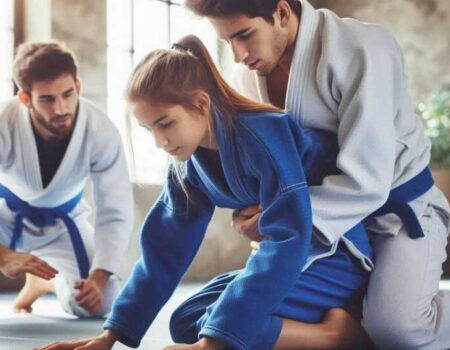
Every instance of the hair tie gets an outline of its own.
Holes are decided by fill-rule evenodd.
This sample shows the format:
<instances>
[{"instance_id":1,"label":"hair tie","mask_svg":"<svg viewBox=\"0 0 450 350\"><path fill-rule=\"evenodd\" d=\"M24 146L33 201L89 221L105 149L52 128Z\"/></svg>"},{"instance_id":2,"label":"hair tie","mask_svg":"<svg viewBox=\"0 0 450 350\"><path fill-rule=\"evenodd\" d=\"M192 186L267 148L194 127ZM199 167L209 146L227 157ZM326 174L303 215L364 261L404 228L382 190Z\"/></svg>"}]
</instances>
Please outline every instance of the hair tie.
<instances>
[{"instance_id":1,"label":"hair tie","mask_svg":"<svg viewBox=\"0 0 450 350\"><path fill-rule=\"evenodd\" d=\"M183 51L191 54L195 56L194 51L190 48L188 48L178 43L173 43L171 47L171 49L173 49Z\"/></svg>"},{"instance_id":2,"label":"hair tie","mask_svg":"<svg viewBox=\"0 0 450 350\"><path fill-rule=\"evenodd\" d=\"M187 51L187 48L186 48L180 44L178 43L173 43L171 47L171 49L176 49L184 51Z\"/></svg>"}]
</instances>

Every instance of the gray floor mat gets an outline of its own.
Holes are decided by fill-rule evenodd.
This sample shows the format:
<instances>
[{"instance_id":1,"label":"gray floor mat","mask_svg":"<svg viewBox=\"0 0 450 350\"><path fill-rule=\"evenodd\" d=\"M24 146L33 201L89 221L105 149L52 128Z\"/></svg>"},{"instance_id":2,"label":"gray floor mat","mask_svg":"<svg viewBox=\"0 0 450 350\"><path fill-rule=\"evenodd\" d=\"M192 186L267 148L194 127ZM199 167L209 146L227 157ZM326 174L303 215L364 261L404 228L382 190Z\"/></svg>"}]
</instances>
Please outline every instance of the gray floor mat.
<instances>
[{"instance_id":1,"label":"gray floor mat","mask_svg":"<svg viewBox=\"0 0 450 350\"><path fill-rule=\"evenodd\" d=\"M19 315L11 313L12 305L15 295L10 293L0 294L0 350L29 350L36 346L43 345L51 341L60 341L78 339L97 335L101 332L103 320L79 320L64 313L60 307L54 296L48 295L41 298L35 303L33 315ZM146 334L139 349L156 350L172 343L169 336L168 323L172 311L184 300L199 288L199 284L183 284L176 291L174 295L168 302ZM116 344L113 350L130 349L121 344Z\"/></svg>"}]
</instances>

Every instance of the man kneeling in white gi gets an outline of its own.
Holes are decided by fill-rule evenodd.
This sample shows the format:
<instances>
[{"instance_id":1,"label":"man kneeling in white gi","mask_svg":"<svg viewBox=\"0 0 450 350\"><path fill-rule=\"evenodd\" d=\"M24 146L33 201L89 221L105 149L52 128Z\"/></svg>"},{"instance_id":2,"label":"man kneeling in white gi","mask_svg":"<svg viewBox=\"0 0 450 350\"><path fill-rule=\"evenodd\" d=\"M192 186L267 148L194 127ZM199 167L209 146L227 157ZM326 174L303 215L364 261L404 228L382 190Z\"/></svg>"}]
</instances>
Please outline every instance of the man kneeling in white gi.
<instances>
[{"instance_id":1,"label":"man kneeling in white gi","mask_svg":"<svg viewBox=\"0 0 450 350\"><path fill-rule=\"evenodd\" d=\"M15 277L26 272L26 283L15 300L14 307L17 312L31 312L33 302L44 293L55 292L65 311L81 317L103 317L109 312L112 302L120 288L119 280L132 227L132 195L124 153L118 131L105 114L89 102L80 97L80 81L77 75L77 66L75 56L58 42L43 43L25 43L18 48L14 64L14 78L20 89L16 97L0 105L0 272L9 277ZM89 208L82 198L82 193L89 176L92 180L96 212L95 229L88 221Z\"/></svg>"}]
</instances>

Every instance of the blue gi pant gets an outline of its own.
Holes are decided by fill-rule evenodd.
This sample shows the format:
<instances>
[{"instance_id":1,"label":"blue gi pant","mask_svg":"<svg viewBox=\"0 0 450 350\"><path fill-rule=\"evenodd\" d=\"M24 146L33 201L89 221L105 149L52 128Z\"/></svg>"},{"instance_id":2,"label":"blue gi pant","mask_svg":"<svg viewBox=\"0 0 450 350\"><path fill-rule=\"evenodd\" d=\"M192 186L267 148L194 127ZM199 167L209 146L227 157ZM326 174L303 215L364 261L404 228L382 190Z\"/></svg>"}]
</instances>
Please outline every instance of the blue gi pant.
<instances>
[{"instance_id":1,"label":"blue gi pant","mask_svg":"<svg viewBox=\"0 0 450 350\"><path fill-rule=\"evenodd\" d=\"M306 271L300 272L297 282L255 339L252 349L272 349L279 337L281 330L283 317L309 323L319 323L329 309L338 307L350 310L356 305L358 309L367 287L369 272L364 269L359 261L350 254L344 244L340 243L335 254L315 261ZM170 323L170 330L173 340L177 343L195 343L198 339L198 335L203 326L207 322L210 312L216 301L231 281L239 274L239 270L216 276L202 289L179 306L173 313Z\"/></svg>"}]
</instances>

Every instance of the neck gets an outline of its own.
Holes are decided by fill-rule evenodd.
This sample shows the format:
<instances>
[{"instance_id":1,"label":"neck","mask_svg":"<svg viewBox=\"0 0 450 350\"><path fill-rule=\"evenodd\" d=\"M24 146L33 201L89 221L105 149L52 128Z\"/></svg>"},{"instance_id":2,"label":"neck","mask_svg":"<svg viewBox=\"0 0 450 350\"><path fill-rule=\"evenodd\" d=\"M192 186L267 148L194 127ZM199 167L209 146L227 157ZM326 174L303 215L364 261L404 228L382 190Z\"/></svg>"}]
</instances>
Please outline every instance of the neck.
<instances>
[{"instance_id":1,"label":"neck","mask_svg":"<svg viewBox=\"0 0 450 350\"><path fill-rule=\"evenodd\" d=\"M219 149L215 130L215 125L213 111L211 110L209 114L209 121L206 135L203 141L200 146L208 149L217 150Z\"/></svg>"}]
</instances>

